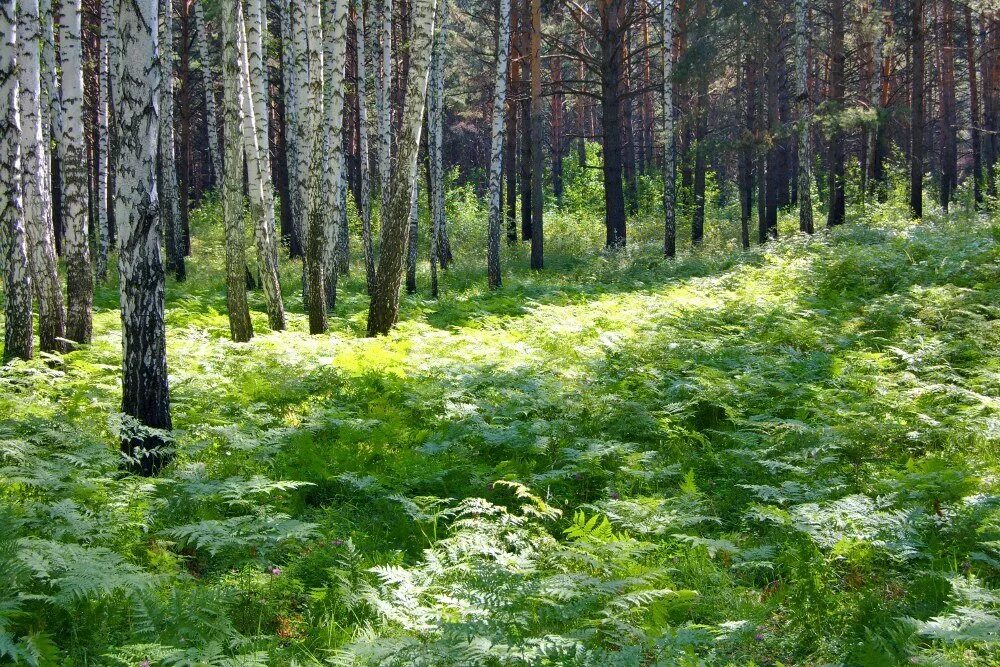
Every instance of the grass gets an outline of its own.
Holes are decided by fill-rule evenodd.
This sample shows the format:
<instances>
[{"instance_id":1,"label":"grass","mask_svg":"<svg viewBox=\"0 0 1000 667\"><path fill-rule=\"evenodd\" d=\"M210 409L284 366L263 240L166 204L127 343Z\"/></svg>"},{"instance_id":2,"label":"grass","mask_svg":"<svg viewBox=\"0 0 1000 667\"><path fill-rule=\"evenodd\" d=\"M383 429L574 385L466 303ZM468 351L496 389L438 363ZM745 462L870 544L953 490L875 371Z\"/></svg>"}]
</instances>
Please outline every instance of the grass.
<instances>
[{"instance_id":1,"label":"grass","mask_svg":"<svg viewBox=\"0 0 1000 667\"><path fill-rule=\"evenodd\" d=\"M97 290L94 344L61 357L7 366L0 378L0 660L63 665L301 665L327 663L457 665L786 665L999 664L994 652L1000 634L1000 512L997 501L1000 375L1000 237L997 220L962 213L909 224L893 204L854 211L851 225L807 239L786 234L795 221L782 218L783 241L745 253L735 250L731 209L714 210L708 247L669 263L659 258L656 217L646 212L633 224L628 252L601 254L599 218L578 208L547 217L547 270L531 273L524 247L504 249L504 290L485 290L483 211L468 189L453 188L449 201L457 263L443 278L441 300L430 300L423 271L420 294L404 297L399 327L387 338L363 339L367 300L356 256L327 336L308 336L293 261L281 267L290 331L269 334L261 294L251 298L256 337L245 345L228 341L218 206L210 200L196 213L188 282L167 284L167 325L176 463L152 481L124 476L117 463L120 338L115 285Z\"/></svg>"}]
</instances>

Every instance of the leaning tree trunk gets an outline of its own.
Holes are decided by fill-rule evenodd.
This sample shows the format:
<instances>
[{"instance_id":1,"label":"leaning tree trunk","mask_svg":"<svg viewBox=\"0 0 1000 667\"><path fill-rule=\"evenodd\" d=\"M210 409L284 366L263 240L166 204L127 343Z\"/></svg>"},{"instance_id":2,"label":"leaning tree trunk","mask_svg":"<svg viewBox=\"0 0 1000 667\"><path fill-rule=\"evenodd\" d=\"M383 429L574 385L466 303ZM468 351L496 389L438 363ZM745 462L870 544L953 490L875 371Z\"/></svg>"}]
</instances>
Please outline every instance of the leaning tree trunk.
<instances>
[{"instance_id":1,"label":"leaning tree trunk","mask_svg":"<svg viewBox=\"0 0 1000 667\"><path fill-rule=\"evenodd\" d=\"M0 5L0 269L4 274L5 302L4 362L17 358L27 360L33 357L33 346L31 288L24 215L21 193L20 128L18 108L18 83L16 69L17 30L15 0L1 0Z\"/></svg>"},{"instance_id":2,"label":"leaning tree trunk","mask_svg":"<svg viewBox=\"0 0 1000 667\"><path fill-rule=\"evenodd\" d=\"M95 268L97 281L103 283L107 277L108 256L110 247L109 200L109 182L111 163L109 129L110 107L110 43L114 38L114 16L112 12L112 0L100 0L100 44L98 68L99 88L98 95L97 130L97 174L96 178L97 214L97 225L95 230L97 235Z\"/></svg>"},{"instance_id":3,"label":"leaning tree trunk","mask_svg":"<svg viewBox=\"0 0 1000 667\"><path fill-rule=\"evenodd\" d=\"M348 0L326 0L322 6L323 42L323 124L326 130L322 132L323 150L323 191L327 194L329 204L323 209L323 254L322 259L327 310L335 308L338 277L338 251L343 204L341 195L342 179L345 164L344 157L344 137L343 126L345 95L344 86L347 38L346 27Z\"/></svg>"},{"instance_id":4,"label":"leaning tree trunk","mask_svg":"<svg viewBox=\"0 0 1000 667\"><path fill-rule=\"evenodd\" d=\"M371 225L371 182L369 158L369 136L367 94L367 62L365 48L366 40L365 33L366 17L364 11L364 0L354 0L357 35L356 44L356 95L358 103L358 111L359 139L358 154L360 177L360 201L357 202L362 224L362 239L364 251L367 294L371 294L373 289L375 265ZM367 22L373 30L372 24Z\"/></svg>"},{"instance_id":5,"label":"leaning tree trunk","mask_svg":"<svg viewBox=\"0 0 1000 667\"><path fill-rule=\"evenodd\" d=\"M501 287L500 244L502 209L501 194L503 155L505 145L504 128L510 43L510 0L499 0L499 20L494 97L493 101L489 182L488 186L489 212L487 255L487 264L488 284L490 289L497 289Z\"/></svg>"},{"instance_id":6,"label":"leaning tree trunk","mask_svg":"<svg viewBox=\"0 0 1000 667\"><path fill-rule=\"evenodd\" d=\"M662 112L663 120L663 172L664 190L663 195L664 217L664 252L666 257L673 258L676 254L676 221L675 217L676 203L676 148L673 93L673 58L674 6L673 0L664 0L662 7L662 18L663 44L661 51L662 68L664 73L662 94L663 106Z\"/></svg>"},{"instance_id":7,"label":"leaning tree trunk","mask_svg":"<svg viewBox=\"0 0 1000 667\"><path fill-rule=\"evenodd\" d=\"M306 0L302 3L304 11L305 47L302 51L305 73L300 69L296 78L306 83L306 96L302 110L301 126L309 133L302 137L301 145L309 149L303 152L309 163L301 167L302 181L309 186L304 198L306 207L305 225L307 229L306 270L307 302L310 334L319 334L327 330L327 309L325 289L324 246L326 215L324 210L325 196L333 193L323 191L328 185L324 175L325 156L324 135L322 26L320 0Z\"/></svg>"},{"instance_id":8,"label":"leaning tree trunk","mask_svg":"<svg viewBox=\"0 0 1000 667\"><path fill-rule=\"evenodd\" d=\"M161 0L159 30L161 78L159 96L160 107L159 144L159 174L160 192L162 196L160 213L165 236L166 256L166 270L173 273L178 281L185 280L185 251L183 230L180 220L179 193L177 179L176 151L174 137L174 87L173 64L173 0Z\"/></svg>"},{"instance_id":9,"label":"leaning tree trunk","mask_svg":"<svg viewBox=\"0 0 1000 667\"><path fill-rule=\"evenodd\" d=\"M811 124L809 116L808 73L808 39L807 24L808 0L795 0L796 56L796 97L799 121L797 126L798 160L798 183L799 227L801 232L812 234L814 230L813 208L811 196L812 174L812 155L810 143L811 133Z\"/></svg>"},{"instance_id":10,"label":"leaning tree trunk","mask_svg":"<svg viewBox=\"0 0 1000 667\"><path fill-rule=\"evenodd\" d=\"M51 194L47 164L48 155L45 142L46 133L43 127L39 40L40 34L39 9L38 0L23 0L18 8L18 57L17 70L21 121L21 145L24 205L30 270L39 312L39 349L45 352L64 351L65 319L62 291L58 272L54 234L51 213Z\"/></svg>"},{"instance_id":11,"label":"leaning tree trunk","mask_svg":"<svg viewBox=\"0 0 1000 667\"><path fill-rule=\"evenodd\" d=\"M205 97L207 130L209 151L213 174L214 183L219 186L223 177L222 153L219 146L219 141L216 106L215 89L215 83L212 77L210 62L210 51L204 7L205 0L195 0L196 46L201 69Z\"/></svg>"},{"instance_id":12,"label":"leaning tree trunk","mask_svg":"<svg viewBox=\"0 0 1000 667\"><path fill-rule=\"evenodd\" d=\"M123 429L121 446L132 470L148 476L157 472L168 460L162 431L171 429L164 317L164 270L160 248L160 232L155 171L158 119L158 108L155 102L160 81L157 63L157 0L114 0L117 31L112 59L114 105L119 123L114 204L118 232L121 311L123 339L122 412L136 421L135 428L128 424Z\"/></svg>"},{"instance_id":13,"label":"leaning tree trunk","mask_svg":"<svg viewBox=\"0 0 1000 667\"><path fill-rule=\"evenodd\" d=\"M266 113L266 109L259 106L254 98L255 88L253 81L255 77L263 77L261 60L259 51L256 60L256 74L251 64L254 60L253 45L248 36L256 31L259 43L260 31L244 24L242 13L238 11L236 33L240 86L240 97L242 124L242 143L247 169L247 181L261 283L267 306L269 325L272 330L279 331L285 329L285 315L279 278L277 242L275 238L274 204L269 165L269 151L267 147L262 150L259 143L262 138L266 142L268 136L260 137L258 112ZM254 5L258 0L251 0L249 4ZM266 85L258 81L257 86Z\"/></svg>"},{"instance_id":14,"label":"leaning tree trunk","mask_svg":"<svg viewBox=\"0 0 1000 667\"><path fill-rule=\"evenodd\" d=\"M242 22L242 0L225 0L223 7L224 13L222 21L223 53L223 102L225 149L222 191L223 221L225 230L227 299L231 336L234 341L243 342L250 340L253 334L247 299L245 239L244 234L242 112L240 100L240 83L241 71L239 53L239 35Z\"/></svg>"},{"instance_id":15,"label":"leaning tree trunk","mask_svg":"<svg viewBox=\"0 0 1000 667\"><path fill-rule=\"evenodd\" d=\"M388 204L383 222L382 242L368 318L367 332L369 336L388 333L398 317L399 305L399 293L407 235L411 190L417 176L417 158L426 93L429 64L433 40L436 0L413 0L413 28L410 37L410 67L396 159L390 184Z\"/></svg>"},{"instance_id":16,"label":"leaning tree trunk","mask_svg":"<svg viewBox=\"0 0 1000 667\"><path fill-rule=\"evenodd\" d=\"M81 0L62 0L60 7L60 46L62 85L62 171L65 236L64 252L67 277L67 306L66 337L78 343L90 343L92 335L93 273L90 254L88 215L88 174L83 122L83 80L81 24Z\"/></svg>"},{"instance_id":17,"label":"leaning tree trunk","mask_svg":"<svg viewBox=\"0 0 1000 667\"><path fill-rule=\"evenodd\" d=\"M922 218L924 144L924 74L925 70L924 11L924 0L911 0L911 89L910 156L910 207L912 215L916 218Z\"/></svg>"}]
</instances>

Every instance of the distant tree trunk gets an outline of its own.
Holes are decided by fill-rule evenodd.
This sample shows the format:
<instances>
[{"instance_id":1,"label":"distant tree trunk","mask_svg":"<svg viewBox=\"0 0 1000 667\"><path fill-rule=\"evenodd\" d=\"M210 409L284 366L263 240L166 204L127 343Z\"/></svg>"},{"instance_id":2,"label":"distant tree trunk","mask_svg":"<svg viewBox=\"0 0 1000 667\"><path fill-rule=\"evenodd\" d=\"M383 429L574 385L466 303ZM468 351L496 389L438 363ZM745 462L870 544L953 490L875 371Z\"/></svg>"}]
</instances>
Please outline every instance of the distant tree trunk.
<instances>
[{"instance_id":1,"label":"distant tree trunk","mask_svg":"<svg viewBox=\"0 0 1000 667\"><path fill-rule=\"evenodd\" d=\"M193 171L192 146L192 93L190 71L190 52L192 40L191 29L192 16L191 11L191 0L181 0L182 11L180 15L181 22L180 47L178 54L178 76L180 83L179 107L180 127L178 142L178 149L180 157L180 166L178 170L178 190L181 257L190 256L190 216L191 184Z\"/></svg>"},{"instance_id":2,"label":"distant tree trunk","mask_svg":"<svg viewBox=\"0 0 1000 667\"><path fill-rule=\"evenodd\" d=\"M269 165L269 145L262 149L259 143L262 139L267 142L268 136L261 136L258 126L258 113L266 113L266 104L262 107L254 97L263 93L255 88L266 86L261 55L259 50L261 25L256 28L244 23L241 11L237 12L236 47L238 59L242 154L245 159L247 182L261 285L265 297L270 329L277 331L285 329L285 314L279 278L278 251L275 234L274 204ZM250 0L248 19L253 15L253 7L259 0ZM249 36L256 32L256 39ZM239 161L241 169L244 161Z\"/></svg>"},{"instance_id":3,"label":"distant tree trunk","mask_svg":"<svg viewBox=\"0 0 1000 667\"><path fill-rule=\"evenodd\" d=\"M629 42L625 31L622 48L624 49L620 96L623 137L622 150L623 173L625 181L625 194L626 210L629 215L636 215L638 211L638 185L636 165L636 132L634 128L634 100L630 97L631 87L631 78L629 74L629 68L623 64L630 61L630 55Z\"/></svg>"},{"instance_id":4,"label":"distant tree trunk","mask_svg":"<svg viewBox=\"0 0 1000 667\"><path fill-rule=\"evenodd\" d=\"M777 221L778 217L779 195L782 179L781 161L783 158L778 136L781 130L781 123L779 115L781 75L781 69L783 65L783 58L779 50L773 46L768 51L766 60L767 64L766 82L767 88L767 131L769 135L768 148L766 152L766 169L759 169L760 177L764 179L764 224L760 231L760 242L764 243L769 239L775 239L778 235Z\"/></svg>"},{"instance_id":5,"label":"distant tree trunk","mask_svg":"<svg viewBox=\"0 0 1000 667\"><path fill-rule=\"evenodd\" d=\"M1000 143L1000 110L998 106L1000 102L997 95L1000 84L1000 64L996 55L1000 46L1000 15L994 12L990 21L984 13L980 18L980 42L983 50L980 60L981 74L980 78L983 113L983 135L984 169L987 181L987 193L992 197L997 196L997 188L995 167ZM991 23L993 31L988 31L986 26ZM992 53L994 57L988 57Z\"/></svg>"},{"instance_id":6,"label":"distant tree trunk","mask_svg":"<svg viewBox=\"0 0 1000 667\"><path fill-rule=\"evenodd\" d=\"M65 217L65 254L67 275L67 302L66 337L78 343L90 343L92 335L93 272L90 254L88 210L88 173L84 139L82 46L81 31L81 0L62 0L59 14L62 87L62 100L63 194Z\"/></svg>"},{"instance_id":7,"label":"distant tree trunk","mask_svg":"<svg viewBox=\"0 0 1000 667\"><path fill-rule=\"evenodd\" d=\"M217 186L221 183L223 172L222 155L219 145L218 125L216 112L215 85L211 70L211 48L208 41L208 34L204 9L204 3L208 0L195 0L196 45L201 69L205 97L207 129L209 152L213 175L213 181Z\"/></svg>"},{"instance_id":8,"label":"distant tree trunk","mask_svg":"<svg viewBox=\"0 0 1000 667\"><path fill-rule=\"evenodd\" d=\"M744 249L750 249L750 222L753 212L754 156L754 133L757 121L755 111L757 107L757 78L752 55L748 49L743 57L742 70L742 83L741 88L745 91L744 104L744 123L739 162L740 195L741 205L741 244Z\"/></svg>"},{"instance_id":9,"label":"distant tree trunk","mask_svg":"<svg viewBox=\"0 0 1000 667\"><path fill-rule=\"evenodd\" d=\"M17 21L15 0L1 0L0 5L0 264L4 273L5 305L4 315L5 323L3 363L15 358L27 360L33 357L32 307L31 282L29 268L24 213L21 190L21 131L18 106L17 49Z\"/></svg>"},{"instance_id":10,"label":"distant tree trunk","mask_svg":"<svg viewBox=\"0 0 1000 667\"><path fill-rule=\"evenodd\" d=\"M807 0L796 0L795 7L796 43L796 96L799 120L797 130L798 159L797 192L799 211L799 227L801 232L813 234L814 226L811 194L812 174L812 156L810 143L811 131L809 115L808 82L808 53Z\"/></svg>"},{"instance_id":11,"label":"distant tree trunk","mask_svg":"<svg viewBox=\"0 0 1000 667\"><path fill-rule=\"evenodd\" d=\"M579 136L577 142L578 163L581 168L586 167L586 147L588 128L587 97L584 93L576 96L575 106L577 129ZM586 67L583 59L578 59L577 79L581 90L585 88ZM582 26L578 30L578 48L581 53L585 53L586 34ZM582 10L578 10L579 14L578 20L582 22Z\"/></svg>"},{"instance_id":12,"label":"distant tree trunk","mask_svg":"<svg viewBox=\"0 0 1000 667\"><path fill-rule=\"evenodd\" d=\"M357 202L362 224L362 239L364 251L367 294L372 294L375 270L375 263L371 224L371 183L369 153L369 136L367 94L367 62L365 50L365 29L366 19L364 11L364 0L354 0L357 33L356 46L356 93L358 104L358 133L359 139L358 154L360 177L360 201ZM368 23L369 27L374 30L372 24Z\"/></svg>"},{"instance_id":13,"label":"distant tree trunk","mask_svg":"<svg viewBox=\"0 0 1000 667\"><path fill-rule=\"evenodd\" d=\"M428 190L431 223L430 238L431 251L430 255L431 287L432 296L436 298L438 294L438 284L437 267L446 268L450 261L450 251L447 233L445 202L445 184L442 146L444 127L444 89L445 41L447 22L447 0L439 0L437 12L437 33L433 48L431 67L429 79L427 123L428 131L427 139L429 175Z\"/></svg>"},{"instance_id":14,"label":"distant tree trunk","mask_svg":"<svg viewBox=\"0 0 1000 667\"><path fill-rule=\"evenodd\" d=\"M143 427L161 430L171 429L164 317L164 272L160 248L160 231L155 173L158 115L158 108L155 102L160 81L157 63L158 0L115 0L116 32L112 61L114 108L117 115L117 124L115 198L115 218L118 231L120 290L123 339L122 411ZM126 425L122 434L122 451L128 457L130 469L144 475L154 475L170 458L163 448L166 442L160 433L134 429Z\"/></svg>"},{"instance_id":15,"label":"distant tree trunk","mask_svg":"<svg viewBox=\"0 0 1000 667\"><path fill-rule=\"evenodd\" d=\"M322 265L327 309L332 311L335 306L338 277L338 247L340 243L340 226L343 209L341 194L344 159L344 86L347 38L346 25L348 0L329 0L322 3L323 49L323 131L315 136L322 136L324 156L322 172L324 176L323 191L329 195L328 204L323 212Z\"/></svg>"},{"instance_id":16,"label":"distant tree trunk","mask_svg":"<svg viewBox=\"0 0 1000 667\"><path fill-rule=\"evenodd\" d=\"M225 141L224 174L222 186L223 219L225 231L227 299L231 336L234 341L243 342L250 340L253 334L247 299L245 242L244 237L243 162L242 111L240 97L240 86L241 73L239 50L240 31L243 24L241 0L225 0L223 6L223 79L224 93L223 102Z\"/></svg>"},{"instance_id":17,"label":"distant tree trunk","mask_svg":"<svg viewBox=\"0 0 1000 667\"><path fill-rule=\"evenodd\" d=\"M510 40L509 91L506 101L507 125L505 139L505 147L504 168L506 176L505 183L505 190L507 230L506 237L508 246L517 243L517 194L519 165L517 151L517 143L519 127L519 105L516 99L520 89L519 67L516 61L519 56L520 45L519 30L519 12L517 0L512 1L510 25L511 36Z\"/></svg>"},{"instance_id":18,"label":"distant tree trunk","mask_svg":"<svg viewBox=\"0 0 1000 667\"><path fill-rule=\"evenodd\" d=\"M605 195L606 248L613 249L624 247L626 243L625 206L623 187L621 109L620 91L623 72L623 48L624 30L622 25L625 9L625 0L599 0L600 24L601 118L604 147L603 164L603 176Z\"/></svg>"},{"instance_id":19,"label":"distant tree trunk","mask_svg":"<svg viewBox=\"0 0 1000 667\"><path fill-rule=\"evenodd\" d=\"M910 169L910 207L912 215L917 218L922 218L924 147L924 71L925 67L924 14L924 0L911 0L911 34L910 45L912 50L911 61L911 76Z\"/></svg>"},{"instance_id":20,"label":"distant tree trunk","mask_svg":"<svg viewBox=\"0 0 1000 667\"><path fill-rule=\"evenodd\" d=\"M434 34L436 0L413 0L413 29L410 39L410 67L400 134L397 146L398 151L390 184L389 201L382 229L380 254L369 312L367 329L368 337L388 333L398 317L400 288L410 206L411 189L416 179L418 150L426 95L428 73Z\"/></svg>"},{"instance_id":21,"label":"distant tree trunk","mask_svg":"<svg viewBox=\"0 0 1000 667\"><path fill-rule=\"evenodd\" d=\"M44 352L60 352L65 350L65 315L62 292L57 265L54 231L51 214L51 195L47 165L46 136L43 126L39 41L40 37L39 6L37 0L22 0L18 7L18 48L17 69L21 126L21 146L24 206L30 271L39 311L39 349Z\"/></svg>"},{"instance_id":22,"label":"distant tree trunk","mask_svg":"<svg viewBox=\"0 0 1000 667\"><path fill-rule=\"evenodd\" d=\"M174 273L178 281L185 279L184 246L183 232L180 222L180 218L174 133L173 18L172 0L160 0L159 43L159 63L161 74L159 95L160 111L160 122L158 134L159 164L159 188L162 195L160 213L165 236L166 258L166 270Z\"/></svg>"},{"instance_id":23,"label":"distant tree trunk","mask_svg":"<svg viewBox=\"0 0 1000 667\"><path fill-rule=\"evenodd\" d=\"M418 198L419 187L416 178L410 193L410 203L407 239L406 284L406 290L408 294L416 294L416 272L418 241L418 223L419 219Z\"/></svg>"},{"instance_id":24,"label":"distant tree trunk","mask_svg":"<svg viewBox=\"0 0 1000 667\"><path fill-rule=\"evenodd\" d=\"M378 168L381 203L380 221L384 221L387 211L390 183L391 155L391 102L392 66L392 0L368 0L379 3L378 26L380 53L380 65L376 73L376 115L378 142Z\"/></svg>"},{"instance_id":25,"label":"distant tree trunk","mask_svg":"<svg viewBox=\"0 0 1000 667\"><path fill-rule=\"evenodd\" d=\"M885 195L885 173L884 164L888 151L888 121L886 108L888 104L888 65L886 43L890 30L892 18L891 11L887 11L884 5L885 0L876 0L876 8L879 24L876 28L873 55L875 69L872 82L872 103L876 111L876 117L871 132L870 186L877 198L882 199Z\"/></svg>"},{"instance_id":26,"label":"distant tree trunk","mask_svg":"<svg viewBox=\"0 0 1000 667\"><path fill-rule=\"evenodd\" d=\"M532 147L532 175L531 212L532 210L530 267L535 270L543 269L543 190L542 186L543 166L543 154L541 148L543 141L543 104L541 92L541 0L531 0L531 25L530 48L531 86L530 111L530 130Z\"/></svg>"},{"instance_id":27,"label":"distant tree trunk","mask_svg":"<svg viewBox=\"0 0 1000 667\"><path fill-rule=\"evenodd\" d=\"M845 141L842 120L839 116L844 111L846 86L845 75L846 52L844 43L845 31L844 0L831 0L831 11L830 99L832 103L833 113L838 115L834 120L829 145L829 185L830 197L827 221L827 226L831 227L845 223L846 210L845 193Z\"/></svg>"},{"instance_id":28,"label":"distant tree trunk","mask_svg":"<svg viewBox=\"0 0 1000 667\"><path fill-rule=\"evenodd\" d=\"M702 243L704 236L705 210L706 204L706 152L705 143L707 139L708 91L708 75L703 72L697 75L698 94L695 109L695 164L693 188L694 200L694 213L692 221L692 245L696 246Z\"/></svg>"},{"instance_id":29,"label":"distant tree trunk","mask_svg":"<svg viewBox=\"0 0 1000 667\"><path fill-rule=\"evenodd\" d=\"M663 43L661 55L663 73L662 108L663 124L663 170L664 190L663 194L664 216L664 252L666 257L673 258L676 254L676 146L673 91L673 62L674 0L665 0L662 4L662 21Z\"/></svg>"},{"instance_id":30,"label":"distant tree trunk","mask_svg":"<svg viewBox=\"0 0 1000 667\"><path fill-rule=\"evenodd\" d=\"M562 89L562 61L558 55L553 55L550 59L550 66L553 88L551 99L551 137L552 159L552 187L557 207L562 208L564 190L563 183L563 123L564 95Z\"/></svg>"},{"instance_id":31,"label":"distant tree trunk","mask_svg":"<svg viewBox=\"0 0 1000 667\"><path fill-rule=\"evenodd\" d=\"M941 138L942 142L941 159L941 179L940 202L945 212L949 210L958 183L958 148L955 79L954 9L952 0L941 0L942 10L939 45L940 62L941 110Z\"/></svg>"},{"instance_id":32,"label":"distant tree trunk","mask_svg":"<svg viewBox=\"0 0 1000 667\"><path fill-rule=\"evenodd\" d=\"M55 233L55 247L60 256L63 254L64 228L62 185L62 154L65 144L65 139L62 127L62 113L59 87L60 83L56 52L55 31L57 21L53 14L52 0L40 0L40 25L41 109L47 177L49 184L50 200L48 216Z\"/></svg>"},{"instance_id":33,"label":"distant tree trunk","mask_svg":"<svg viewBox=\"0 0 1000 667\"><path fill-rule=\"evenodd\" d=\"M974 202L977 208L981 207L984 201L983 190L982 165L982 143L981 136L982 118L980 110L978 80L976 62L976 36L971 8L967 5L964 9L966 51L966 58L968 66L970 96L969 97L970 138L973 164L972 169Z\"/></svg>"},{"instance_id":34,"label":"distant tree trunk","mask_svg":"<svg viewBox=\"0 0 1000 667\"><path fill-rule=\"evenodd\" d=\"M511 0L499 0L499 20L496 59L496 71L492 114L490 164L488 192L489 204L489 222L487 248L487 264L488 284L490 289L499 289L502 283L500 259L501 210L501 183L504 142L504 121L507 90L511 13Z\"/></svg>"},{"instance_id":35,"label":"distant tree trunk","mask_svg":"<svg viewBox=\"0 0 1000 667\"><path fill-rule=\"evenodd\" d=\"M107 279L108 257L110 246L109 201L110 153L109 127L110 109L110 76L109 49L114 30L114 16L112 12L112 0L100 0L100 47L98 57L98 76L99 80L97 126L97 182L96 193L97 197L96 258L95 265L97 282L103 283Z\"/></svg>"},{"instance_id":36,"label":"distant tree trunk","mask_svg":"<svg viewBox=\"0 0 1000 667\"><path fill-rule=\"evenodd\" d=\"M520 117L519 121L521 145L519 184L520 188L521 228L521 241L532 239L531 225L532 197L532 188L534 181L531 171L534 163L532 155L534 147L531 126L530 103L531 103L530 86L532 11L531 0L524 0L521 11L519 60L521 89L519 93Z\"/></svg>"},{"instance_id":37,"label":"distant tree trunk","mask_svg":"<svg viewBox=\"0 0 1000 667\"><path fill-rule=\"evenodd\" d=\"M303 220L304 213L303 190L300 186L300 180L305 177L300 172L300 152L305 148L299 145L301 130L300 97L306 84L299 80L301 55L298 51L304 47L299 31L302 24L301 3L290 0L281 0L281 68L282 100L284 111L284 126L282 136L285 146L284 162L287 179L287 192L288 216L290 231L289 256L305 258L306 232ZM303 269L303 282L305 273Z\"/></svg>"}]
</instances>

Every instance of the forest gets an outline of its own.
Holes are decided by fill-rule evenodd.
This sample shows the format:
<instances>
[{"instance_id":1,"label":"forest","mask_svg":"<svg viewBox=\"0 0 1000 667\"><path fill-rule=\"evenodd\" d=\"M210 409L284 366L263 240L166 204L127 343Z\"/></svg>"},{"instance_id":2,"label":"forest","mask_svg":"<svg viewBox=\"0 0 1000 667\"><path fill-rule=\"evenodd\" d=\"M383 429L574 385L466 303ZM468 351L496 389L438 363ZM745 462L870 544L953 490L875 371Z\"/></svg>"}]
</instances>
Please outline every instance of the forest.
<instances>
[{"instance_id":1,"label":"forest","mask_svg":"<svg viewBox=\"0 0 1000 667\"><path fill-rule=\"evenodd\" d=\"M262 667L326 665L405 667L1000 666L1000 0L0 0L0 516L0 664L36 667Z\"/></svg>"}]
</instances>

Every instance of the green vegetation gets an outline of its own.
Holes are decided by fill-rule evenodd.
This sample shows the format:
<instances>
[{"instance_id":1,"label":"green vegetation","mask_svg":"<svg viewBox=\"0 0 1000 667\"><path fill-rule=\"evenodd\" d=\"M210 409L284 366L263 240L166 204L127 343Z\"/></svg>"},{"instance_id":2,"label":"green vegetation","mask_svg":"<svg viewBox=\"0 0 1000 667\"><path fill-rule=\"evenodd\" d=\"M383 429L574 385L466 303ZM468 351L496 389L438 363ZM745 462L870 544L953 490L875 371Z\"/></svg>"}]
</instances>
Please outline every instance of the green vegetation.
<instances>
[{"instance_id":1,"label":"green vegetation","mask_svg":"<svg viewBox=\"0 0 1000 667\"><path fill-rule=\"evenodd\" d=\"M196 212L188 282L168 285L167 320L176 461L155 479L126 475L118 461L120 333L116 285L97 290L94 345L61 357L14 363L0 373L0 660L35 665L290 665L294 664L543 665L997 664L1000 638L1000 354L1000 226L986 218L960 213L911 225L894 205L870 205L845 228L738 253L732 208L712 211L707 248L668 263L659 256L660 230L652 214L630 229L630 249L611 255L598 252L604 232L599 216L572 205L590 175L569 173L568 211L547 216L546 271L529 273L526 248L505 249L504 290L489 294L483 276L484 214L471 191L455 186L448 195L456 264L444 278L441 300L405 296L399 326L388 338L364 339L365 283L358 261L342 287L331 335L307 336L295 262L282 265L291 331L269 335L261 294L251 304L257 336L247 345L228 341L218 205L210 201ZM782 236L797 223L782 219Z\"/></svg>"}]
</instances>

